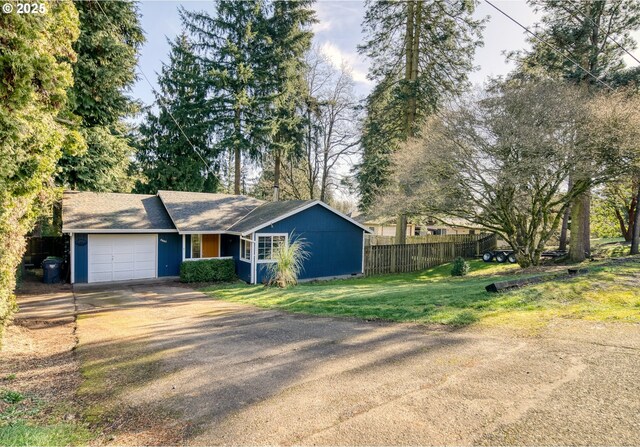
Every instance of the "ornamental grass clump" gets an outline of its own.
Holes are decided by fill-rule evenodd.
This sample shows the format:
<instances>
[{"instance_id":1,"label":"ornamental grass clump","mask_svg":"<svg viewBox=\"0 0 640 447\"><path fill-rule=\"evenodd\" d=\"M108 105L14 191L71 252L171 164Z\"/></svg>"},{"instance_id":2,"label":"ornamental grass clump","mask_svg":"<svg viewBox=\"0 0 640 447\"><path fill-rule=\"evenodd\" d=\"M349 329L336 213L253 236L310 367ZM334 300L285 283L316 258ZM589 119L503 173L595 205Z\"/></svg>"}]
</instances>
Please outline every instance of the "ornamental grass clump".
<instances>
[{"instance_id":1,"label":"ornamental grass clump","mask_svg":"<svg viewBox=\"0 0 640 447\"><path fill-rule=\"evenodd\" d=\"M465 276L469 272L470 268L469 263L465 259L461 257L457 257L453 262L451 273L452 276Z\"/></svg>"},{"instance_id":2,"label":"ornamental grass clump","mask_svg":"<svg viewBox=\"0 0 640 447\"><path fill-rule=\"evenodd\" d=\"M290 235L289 240L292 241L288 244L284 243L278 245L273 248L272 258L274 262L267 265L268 274L269 280L267 285L273 285L282 288L297 284L299 275L303 270L303 264L305 260L309 258L309 252L306 250L307 244L304 240L299 238L294 240Z\"/></svg>"}]
</instances>

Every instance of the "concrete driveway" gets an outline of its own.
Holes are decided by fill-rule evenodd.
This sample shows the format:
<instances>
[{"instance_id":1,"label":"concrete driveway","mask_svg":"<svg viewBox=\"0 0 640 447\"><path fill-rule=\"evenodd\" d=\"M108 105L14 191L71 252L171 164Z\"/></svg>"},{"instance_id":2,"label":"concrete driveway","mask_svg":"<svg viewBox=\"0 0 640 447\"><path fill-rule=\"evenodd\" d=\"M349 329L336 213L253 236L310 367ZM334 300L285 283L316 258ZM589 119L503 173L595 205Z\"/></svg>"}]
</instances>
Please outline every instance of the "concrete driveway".
<instances>
[{"instance_id":1,"label":"concrete driveway","mask_svg":"<svg viewBox=\"0 0 640 447\"><path fill-rule=\"evenodd\" d=\"M116 435L107 440L116 444L186 443L196 445L243 444L363 445L574 444L640 445L640 328L636 325L608 325L574 321L559 322L533 337L502 330L470 329L453 332L415 326L285 314L214 300L190 289L171 285L143 286L77 291L79 349L85 383L81 392L98 413L112 422Z\"/></svg>"}]
</instances>

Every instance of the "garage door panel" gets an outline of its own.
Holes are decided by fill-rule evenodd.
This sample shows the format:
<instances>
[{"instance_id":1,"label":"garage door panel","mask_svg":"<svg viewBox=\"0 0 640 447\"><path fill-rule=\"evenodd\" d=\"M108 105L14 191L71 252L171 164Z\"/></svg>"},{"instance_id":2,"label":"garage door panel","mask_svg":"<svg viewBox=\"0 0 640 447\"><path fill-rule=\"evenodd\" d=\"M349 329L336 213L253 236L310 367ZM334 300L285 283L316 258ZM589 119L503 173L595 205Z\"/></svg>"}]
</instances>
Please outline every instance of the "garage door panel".
<instances>
[{"instance_id":1,"label":"garage door panel","mask_svg":"<svg viewBox=\"0 0 640 447\"><path fill-rule=\"evenodd\" d=\"M112 281L112 274L110 270L108 273L102 273L92 272L91 281L92 282L99 282Z\"/></svg>"},{"instance_id":2,"label":"garage door panel","mask_svg":"<svg viewBox=\"0 0 640 447\"><path fill-rule=\"evenodd\" d=\"M96 254L92 253L92 262L96 264L111 264L111 263L113 259L113 255L109 253L110 254Z\"/></svg>"},{"instance_id":3,"label":"garage door panel","mask_svg":"<svg viewBox=\"0 0 640 447\"><path fill-rule=\"evenodd\" d=\"M139 262L135 262L135 264L134 268L136 271L141 270L154 270L155 268L155 262L153 261L141 261Z\"/></svg>"},{"instance_id":4,"label":"garage door panel","mask_svg":"<svg viewBox=\"0 0 640 447\"><path fill-rule=\"evenodd\" d=\"M121 234L115 235L89 235L89 282L101 282L151 278L156 277L156 268L157 236L146 234L133 235Z\"/></svg>"}]
</instances>

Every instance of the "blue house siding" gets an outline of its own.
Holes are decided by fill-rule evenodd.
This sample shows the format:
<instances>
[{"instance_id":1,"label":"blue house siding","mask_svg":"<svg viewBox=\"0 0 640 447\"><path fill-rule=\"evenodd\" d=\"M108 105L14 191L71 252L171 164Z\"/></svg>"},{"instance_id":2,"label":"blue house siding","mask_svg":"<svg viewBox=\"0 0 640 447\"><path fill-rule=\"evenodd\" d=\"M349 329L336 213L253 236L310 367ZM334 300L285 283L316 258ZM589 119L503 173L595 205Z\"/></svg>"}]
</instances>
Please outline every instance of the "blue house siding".
<instances>
[{"instance_id":1,"label":"blue house siding","mask_svg":"<svg viewBox=\"0 0 640 447\"><path fill-rule=\"evenodd\" d=\"M190 259L191 257L191 235L185 235L185 245L184 250L185 248L184 258L186 259Z\"/></svg>"},{"instance_id":2,"label":"blue house siding","mask_svg":"<svg viewBox=\"0 0 640 447\"><path fill-rule=\"evenodd\" d=\"M240 242L240 237L236 235L221 235L220 255L223 257L233 257L234 261L235 261L236 273L239 278L246 282L250 282L251 278L251 264L240 260L239 258Z\"/></svg>"},{"instance_id":3,"label":"blue house siding","mask_svg":"<svg viewBox=\"0 0 640 447\"><path fill-rule=\"evenodd\" d=\"M180 235L172 233L166 234L158 234L158 277L173 276L179 276L180 266L182 260L181 255L182 239Z\"/></svg>"},{"instance_id":4,"label":"blue house siding","mask_svg":"<svg viewBox=\"0 0 640 447\"><path fill-rule=\"evenodd\" d=\"M75 283L88 283L88 234L74 234L74 271Z\"/></svg>"},{"instance_id":5,"label":"blue house siding","mask_svg":"<svg viewBox=\"0 0 640 447\"><path fill-rule=\"evenodd\" d=\"M306 279L361 274L362 269L363 229L328 210L321 205L314 206L257 231L258 234L269 233L287 233L305 239L309 256L300 275L300 279ZM257 282L262 284L266 279L265 264L257 263Z\"/></svg>"}]
</instances>

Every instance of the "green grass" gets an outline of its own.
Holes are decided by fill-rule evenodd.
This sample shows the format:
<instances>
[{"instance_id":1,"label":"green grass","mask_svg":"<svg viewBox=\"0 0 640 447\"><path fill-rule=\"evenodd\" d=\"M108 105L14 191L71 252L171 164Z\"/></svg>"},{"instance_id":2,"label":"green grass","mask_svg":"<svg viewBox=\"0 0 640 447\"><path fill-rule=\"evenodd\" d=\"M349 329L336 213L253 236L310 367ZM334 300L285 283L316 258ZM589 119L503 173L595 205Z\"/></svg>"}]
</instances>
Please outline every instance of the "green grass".
<instances>
[{"instance_id":1,"label":"green grass","mask_svg":"<svg viewBox=\"0 0 640 447\"><path fill-rule=\"evenodd\" d=\"M436 323L454 326L463 326L475 323L538 327L553 318L577 318L610 321L640 322L640 284L634 282L634 276L640 275L640 263L611 266L589 264L590 273L580 277L543 283L504 293L492 294L485 291L485 286L496 281L528 276L536 273L518 274L518 266L471 261L471 271L466 277L450 277L451 264L447 264L417 273L375 276L373 277L303 284L286 289L267 288L260 285L235 284L209 287L203 290L214 298L301 313L362 318L368 320L386 320L427 324Z\"/></svg>"},{"instance_id":2,"label":"green grass","mask_svg":"<svg viewBox=\"0 0 640 447\"><path fill-rule=\"evenodd\" d=\"M22 421L11 425L0 426L0 446L63 446L84 444L90 440L92 435L88 430L75 424L66 423L62 423L51 425L33 425Z\"/></svg>"},{"instance_id":3,"label":"green grass","mask_svg":"<svg viewBox=\"0 0 640 447\"><path fill-rule=\"evenodd\" d=\"M45 446L74 445L85 444L96 436L86 426L78 422L64 422L61 417L56 416L57 407L48 406L46 402L31 393L24 394L4 389L0 393L0 446Z\"/></svg>"},{"instance_id":4,"label":"green grass","mask_svg":"<svg viewBox=\"0 0 640 447\"><path fill-rule=\"evenodd\" d=\"M630 242L625 242L623 238L601 238L599 239L592 239L592 251L594 256L602 258L621 257L626 256L630 254Z\"/></svg>"}]
</instances>

